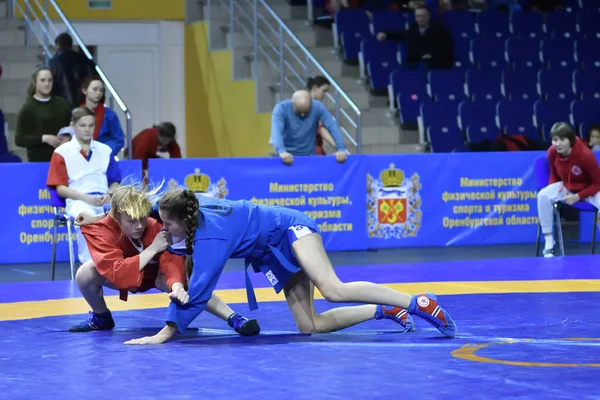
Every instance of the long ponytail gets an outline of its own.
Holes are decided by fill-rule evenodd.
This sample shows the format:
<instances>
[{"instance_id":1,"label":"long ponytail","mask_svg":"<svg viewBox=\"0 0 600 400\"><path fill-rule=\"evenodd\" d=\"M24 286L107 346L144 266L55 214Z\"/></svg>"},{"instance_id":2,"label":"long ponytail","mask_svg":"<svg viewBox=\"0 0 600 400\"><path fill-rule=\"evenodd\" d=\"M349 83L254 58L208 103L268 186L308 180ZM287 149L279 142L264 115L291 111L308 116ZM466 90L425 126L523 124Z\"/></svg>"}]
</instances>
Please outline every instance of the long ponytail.
<instances>
[{"instance_id":1,"label":"long ponytail","mask_svg":"<svg viewBox=\"0 0 600 400\"><path fill-rule=\"evenodd\" d=\"M198 225L199 203L194 193L190 190L183 190L182 194L185 199L187 212L184 221L186 229L186 236L185 241L187 254L185 263L186 267L186 273L189 281L192 274L194 265L192 256L194 251L194 240L196 229Z\"/></svg>"}]
</instances>

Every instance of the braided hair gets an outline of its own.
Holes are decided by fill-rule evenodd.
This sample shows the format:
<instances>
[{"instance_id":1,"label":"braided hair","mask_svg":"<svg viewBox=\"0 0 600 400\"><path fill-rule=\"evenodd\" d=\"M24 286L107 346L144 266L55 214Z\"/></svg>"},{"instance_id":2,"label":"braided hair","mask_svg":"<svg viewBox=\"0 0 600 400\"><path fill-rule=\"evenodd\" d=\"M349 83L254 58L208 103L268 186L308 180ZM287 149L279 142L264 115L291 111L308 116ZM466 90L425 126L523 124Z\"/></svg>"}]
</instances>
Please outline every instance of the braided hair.
<instances>
[{"instance_id":1,"label":"braided hair","mask_svg":"<svg viewBox=\"0 0 600 400\"><path fill-rule=\"evenodd\" d=\"M186 228L186 236L185 241L187 254L185 263L188 282L192 274L194 265L192 257L194 250L194 239L197 226L198 228L199 206L199 202L195 195L191 190L181 189L172 186L171 188L162 195L158 205L161 210L171 217L175 219L183 222Z\"/></svg>"},{"instance_id":2,"label":"braided hair","mask_svg":"<svg viewBox=\"0 0 600 400\"><path fill-rule=\"evenodd\" d=\"M185 241L187 254L186 259L186 272L189 280L193 271L193 259L192 259L194 240L196 229L198 225L199 203L194 193L190 190L183 190L182 194L185 200L186 206L186 214L184 219L184 223L186 228L186 237Z\"/></svg>"}]
</instances>

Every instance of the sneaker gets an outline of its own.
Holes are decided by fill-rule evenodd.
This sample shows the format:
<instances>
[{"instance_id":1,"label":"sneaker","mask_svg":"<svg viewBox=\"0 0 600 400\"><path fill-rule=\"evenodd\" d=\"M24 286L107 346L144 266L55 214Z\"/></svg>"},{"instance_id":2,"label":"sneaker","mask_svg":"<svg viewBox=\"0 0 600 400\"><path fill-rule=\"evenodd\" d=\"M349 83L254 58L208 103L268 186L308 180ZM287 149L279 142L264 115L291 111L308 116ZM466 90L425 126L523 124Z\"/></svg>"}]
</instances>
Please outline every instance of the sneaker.
<instances>
[{"instance_id":1,"label":"sneaker","mask_svg":"<svg viewBox=\"0 0 600 400\"><path fill-rule=\"evenodd\" d=\"M414 331L414 321L412 317L405 308L390 306L386 306L378 305L375 315L375 319L379 320L384 319L390 319L396 322L401 325L404 329L403 333L406 332L410 332Z\"/></svg>"},{"instance_id":2,"label":"sneaker","mask_svg":"<svg viewBox=\"0 0 600 400\"><path fill-rule=\"evenodd\" d=\"M260 327L256 319L248 319L238 313L233 313L228 319L228 323L230 327L234 328L234 330L242 336L252 336L260 334Z\"/></svg>"},{"instance_id":3,"label":"sneaker","mask_svg":"<svg viewBox=\"0 0 600 400\"><path fill-rule=\"evenodd\" d=\"M91 318L86 321L72 327L67 330L70 332L87 332L95 330L109 330L115 328L115 323L110 312L111 311L101 314L97 314L93 312L89 312Z\"/></svg>"},{"instance_id":4,"label":"sneaker","mask_svg":"<svg viewBox=\"0 0 600 400\"><path fill-rule=\"evenodd\" d=\"M456 336L457 329L455 323L447 312L438 305L437 298L433 293L425 293L413 297L407 311L424 319L438 329L443 334L448 337L452 338Z\"/></svg>"},{"instance_id":5,"label":"sneaker","mask_svg":"<svg viewBox=\"0 0 600 400\"><path fill-rule=\"evenodd\" d=\"M543 253L544 258L550 258L554 257L553 250L554 249L545 249L544 248Z\"/></svg>"}]
</instances>

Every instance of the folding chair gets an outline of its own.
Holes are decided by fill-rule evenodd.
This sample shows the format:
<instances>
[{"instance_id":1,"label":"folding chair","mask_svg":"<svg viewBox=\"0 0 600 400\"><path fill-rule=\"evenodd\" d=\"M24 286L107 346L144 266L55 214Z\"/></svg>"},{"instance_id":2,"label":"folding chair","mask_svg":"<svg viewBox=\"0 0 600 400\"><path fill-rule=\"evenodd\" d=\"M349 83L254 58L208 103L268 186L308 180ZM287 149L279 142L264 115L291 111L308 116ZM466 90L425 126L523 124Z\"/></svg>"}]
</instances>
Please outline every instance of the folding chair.
<instances>
[{"instance_id":1,"label":"folding chair","mask_svg":"<svg viewBox=\"0 0 600 400\"><path fill-rule=\"evenodd\" d=\"M59 213L59 208L67 206L64 198L60 197L55 190L49 189L51 197L51 204L54 210L53 238L52 245L51 272L51 280L54 281L55 275L56 253L58 237L58 226L67 226L70 265L71 275L71 279L75 280L75 272L74 267L75 263L74 258L74 249L72 236L73 230L72 228L74 220L69 215Z\"/></svg>"},{"instance_id":2,"label":"folding chair","mask_svg":"<svg viewBox=\"0 0 600 400\"><path fill-rule=\"evenodd\" d=\"M535 159L534 170L536 178L538 192L548 185L550 174L550 167L548 159L546 155L545 155ZM569 207L566 203L560 202L554 203L553 216L553 223L556 228L553 232L556 232L556 238L559 245L560 255L565 256L564 247L560 217L560 207ZM591 248L591 254L595 254L595 247L597 227L598 209L591 204L583 201L579 201L571 206L573 208L581 212L594 212L594 218ZM539 256L539 252L542 233L540 224L538 224L538 228L536 244L536 257Z\"/></svg>"}]
</instances>

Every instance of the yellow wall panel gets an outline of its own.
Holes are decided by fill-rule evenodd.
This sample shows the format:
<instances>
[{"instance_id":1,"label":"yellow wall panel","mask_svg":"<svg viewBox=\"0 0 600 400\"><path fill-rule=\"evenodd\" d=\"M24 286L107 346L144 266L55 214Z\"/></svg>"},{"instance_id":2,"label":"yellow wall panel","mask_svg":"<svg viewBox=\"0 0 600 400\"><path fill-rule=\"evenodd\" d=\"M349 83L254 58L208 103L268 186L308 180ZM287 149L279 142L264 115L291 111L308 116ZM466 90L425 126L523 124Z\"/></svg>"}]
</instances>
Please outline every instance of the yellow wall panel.
<instances>
[{"instance_id":1,"label":"yellow wall panel","mask_svg":"<svg viewBox=\"0 0 600 400\"><path fill-rule=\"evenodd\" d=\"M230 50L210 52L208 46L208 25L205 21L185 26L186 144L187 157L243 157L266 156L270 148L269 144L271 113L256 114L255 81L232 81L232 55Z\"/></svg>"},{"instance_id":2,"label":"yellow wall panel","mask_svg":"<svg viewBox=\"0 0 600 400\"><path fill-rule=\"evenodd\" d=\"M56 2L68 19L73 20L184 20L185 16L185 4L184 0L112 0L112 8L107 10L99 9L90 9L88 6L88 0L56 0ZM54 20L59 18L50 4L50 18ZM29 3L36 13L40 11L34 0L30 0ZM21 6L25 10L25 0L18 0ZM42 7L45 0L38 0L38 2ZM22 16L18 11L16 16Z\"/></svg>"}]
</instances>

